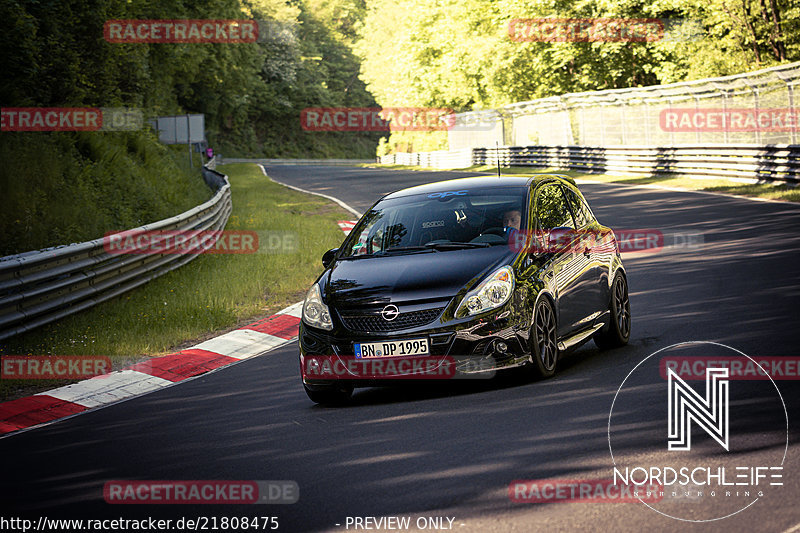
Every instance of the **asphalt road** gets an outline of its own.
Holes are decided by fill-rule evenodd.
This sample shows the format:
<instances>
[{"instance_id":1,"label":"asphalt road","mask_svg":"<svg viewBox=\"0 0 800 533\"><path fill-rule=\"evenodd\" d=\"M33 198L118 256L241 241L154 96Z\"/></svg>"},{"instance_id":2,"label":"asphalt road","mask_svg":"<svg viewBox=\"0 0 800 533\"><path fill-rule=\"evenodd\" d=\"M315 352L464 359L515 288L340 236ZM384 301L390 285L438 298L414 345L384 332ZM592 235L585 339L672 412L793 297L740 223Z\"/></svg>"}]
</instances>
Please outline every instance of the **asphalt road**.
<instances>
[{"instance_id":1,"label":"asphalt road","mask_svg":"<svg viewBox=\"0 0 800 533\"><path fill-rule=\"evenodd\" d=\"M677 522L638 503L512 503L508 485L516 479L610 479L612 468L607 435L609 410L619 387L638 363L657 350L676 343L701 340L723 343L753 356L797 356L800 289L800 207L720 196L586 183L581 187L599 219L614 228L657 228L669 243L675 234L701 235L703 246L623 256L630 282L633 331L628 347L602 353L590 342L562 362L556 378L532 383L513 378L410 388L358 389L351 407L323 409L309 402L300 385L295 344L158 392L0 440L2 516L104 518L278 516L279 531L347 531L348 517L408 516L453 518L451 528L458 531L615 530L786 531L800 523L800 466L797 455L800 390L796 381L777 381L789 418L789 447L784 466L784 483L732 518L702 524ZM226 506L108 505L101 494L106 480L295 480L300 488L300 501L290 505ZM268 167L267 172L279 181L337 197L362 212L381 195L406 186L464 175L339 167ZM744 463L774 464L785 444L768 391L752 385L735 405L756 407L730 431L737 432L737 458ZM645 380L618 401L622 407L617 454L633 461L658 461L666 452L649 447L646 423L629 419L640 393L654 384ZM687 512L698 520L731 505L734 499L704 498Z\"/></svg>"}]
</instances>

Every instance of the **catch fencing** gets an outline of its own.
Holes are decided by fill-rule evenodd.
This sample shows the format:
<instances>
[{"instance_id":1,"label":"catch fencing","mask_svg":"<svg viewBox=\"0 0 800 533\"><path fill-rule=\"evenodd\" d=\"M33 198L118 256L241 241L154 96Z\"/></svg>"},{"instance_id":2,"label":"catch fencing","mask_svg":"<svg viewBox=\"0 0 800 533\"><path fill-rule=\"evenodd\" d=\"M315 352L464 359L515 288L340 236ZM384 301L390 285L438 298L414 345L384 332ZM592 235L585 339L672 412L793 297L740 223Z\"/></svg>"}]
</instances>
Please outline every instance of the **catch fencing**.
<instances>
[{"instance_id":1,"label":"catch fencing","mask_svg":"<svg viewBox=\"0 0 800 533\"><path fill-rule=\"evenodd\" d=\"M800 142L800 125L798 121L798 85L800 81L800 61L744 74L663 85L565 94L557 96L512 104L498 108L457 114L455 124L448 132L449 150L501 146L662 146L722 144L742 145L793 144ZM753 117L734 117L735 114L756 116L756 127L747 127L747 121ZM670 122L670 116L689 120L688 126ZM758 124L759 117L772 122Z\"/></svg>"}]
</instances>

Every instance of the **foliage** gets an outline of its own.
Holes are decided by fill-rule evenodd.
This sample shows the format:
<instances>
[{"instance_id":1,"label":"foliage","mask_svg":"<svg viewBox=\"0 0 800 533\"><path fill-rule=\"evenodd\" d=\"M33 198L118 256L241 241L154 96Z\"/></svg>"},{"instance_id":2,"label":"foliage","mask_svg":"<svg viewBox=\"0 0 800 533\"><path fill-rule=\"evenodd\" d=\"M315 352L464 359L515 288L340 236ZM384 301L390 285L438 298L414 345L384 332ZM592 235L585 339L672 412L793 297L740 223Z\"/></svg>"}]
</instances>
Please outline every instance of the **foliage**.
<instances>
[{"instance_id":1,"label":"foliage","mask_svg":"<svg viewBox=\"0 0 800 533\"><path fill-rule=\"evenodd\" d=\"M5 52L0 59L4 81L0 88L0 107L129 107L141 109L146 117L188 113L205 113L207 139L216 152L225 156L373 158L379 137L376 133L306 132L300 126L300 111L307 107L342 106L368 107L377 105L359 77L359 61L350 49L365 5L358 0L206 0L163 2L155 0L5 0L0 3L0 45ZM173 150L159 145L151 133L29 133L5 132L0 135L0 185L3 191L3 219L0 223L0 254L100 237L104 232L138 225L182 212L209 195L194 171L182 166L187 148ZM254 19L262 22L259 42L244 44L120 44L107 42L102 34L105 22L114 19Z\"/></svg>"},{"instance_id":2,"label":"foliage","mask_svg":"<svg viewBox=\"0 0 800 533\"><path fill-rule=\"evenodd\" d=\"M4 163L0 178L0 188L3 192L2 208L4 216L0 218L0 256L48 247L100 238L107 232L124 230L169 217L189 209L209 199L212 193L202 180L197 167L190 168L186 150L162 145L151 135L140 133L106 133L82 132L77 134L59 133L43 136L38 133L3 133L0 145L0 158ZM200 156L194 155L196 165Z\"/></svg>"},{"instance_id":3,"label":"foliage","mask_svg":"<svg viewBox=\"0 0 800 533\"><path fill-rule=\"evenodd\" d=\"M356 50L362 61L362 76L381 106L417 106L450 107L458 111L481 109L565 93L662 84L705 77L734 74L800 59L800 5L790 0L600 0L576 2L560 0L374 0L369 3ZM647 42L520 42L509 38L509 24L513 19L548 18L658 18L664 22L665 37ZM409 145L407 136L394 134L387 145L398 151Z\"/></svg>"}]
</instances>

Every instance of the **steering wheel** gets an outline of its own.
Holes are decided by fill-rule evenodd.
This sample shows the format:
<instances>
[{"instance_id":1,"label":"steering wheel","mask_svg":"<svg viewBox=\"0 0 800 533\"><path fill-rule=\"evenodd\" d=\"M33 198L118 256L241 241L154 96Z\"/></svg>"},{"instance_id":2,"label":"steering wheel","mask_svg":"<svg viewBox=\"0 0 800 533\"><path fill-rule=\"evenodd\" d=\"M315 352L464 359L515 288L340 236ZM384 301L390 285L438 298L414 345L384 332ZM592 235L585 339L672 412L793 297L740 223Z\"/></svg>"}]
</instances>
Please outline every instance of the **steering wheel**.
<instances>
[{"instance_id":1,"label":"steering wheel","mask_svg":"<svg viewBox=\"0 0 800 533\"><path fill-rule=\"evenodd\" d=\"M491 227L482 231L480 235L484 235L491 234L498 235L502 237L506 236L505 230L503 228L499 227Z\"/></svg>"}]
</instances>

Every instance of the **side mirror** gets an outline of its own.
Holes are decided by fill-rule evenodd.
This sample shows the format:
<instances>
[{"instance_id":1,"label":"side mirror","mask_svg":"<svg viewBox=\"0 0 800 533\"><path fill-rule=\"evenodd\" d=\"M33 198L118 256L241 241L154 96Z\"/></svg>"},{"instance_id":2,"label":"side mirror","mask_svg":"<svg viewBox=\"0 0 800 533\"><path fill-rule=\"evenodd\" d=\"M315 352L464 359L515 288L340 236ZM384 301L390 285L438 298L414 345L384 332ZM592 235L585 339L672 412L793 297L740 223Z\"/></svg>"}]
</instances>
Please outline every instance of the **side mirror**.
<instances>
[{"instance_id":1,"label":"side mirror","mask_svg":"<svg viewBox=\"0 0 800 533\"><path fill-rule=\"evenodd\" d=\"M330 267L334 260L335 256L339 249L340 248L334 248L325 252L322 257L322 263L325 269Z\"/></svg>"}]
</instances>

